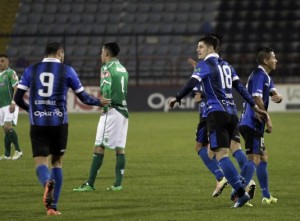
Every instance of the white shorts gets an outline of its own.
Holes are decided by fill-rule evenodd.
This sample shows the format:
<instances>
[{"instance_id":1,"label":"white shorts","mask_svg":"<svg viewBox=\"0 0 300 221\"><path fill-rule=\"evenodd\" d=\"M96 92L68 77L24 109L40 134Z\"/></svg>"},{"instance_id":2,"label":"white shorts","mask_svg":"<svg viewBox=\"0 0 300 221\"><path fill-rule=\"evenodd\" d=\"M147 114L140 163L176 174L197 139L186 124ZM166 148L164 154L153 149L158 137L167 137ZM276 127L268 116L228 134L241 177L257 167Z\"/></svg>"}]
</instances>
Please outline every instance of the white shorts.
<instances>
[{"instance_id":1,"label":"white shorts","mask_svg":"<svg viewBox=\"0 0 300 221\"><path fill-rule=\"evenodd\" d=\"M12 113L10 113L9 109L9 105L1 108L0 109L0 126L3 126L5 122L9 122L13 124L11 125L17 125L18 116L19 110L19 108L16 104L15 109L16 110Z\"/></svg>"},{"instance_id":2,"label":"white shorts","mask_svg":"<svg viewBox=\"0 0 300 221\"><path fill-rule=\"evenodd\" d=\"M125 149L127 136L128 126L128 118L126 118L114 108L112 108L107 111L107 112L102 114L99 121L97 129L95 144L95 146L102 146L106 148L112 149L121 148Z\"/></svg>"}]
</instances>

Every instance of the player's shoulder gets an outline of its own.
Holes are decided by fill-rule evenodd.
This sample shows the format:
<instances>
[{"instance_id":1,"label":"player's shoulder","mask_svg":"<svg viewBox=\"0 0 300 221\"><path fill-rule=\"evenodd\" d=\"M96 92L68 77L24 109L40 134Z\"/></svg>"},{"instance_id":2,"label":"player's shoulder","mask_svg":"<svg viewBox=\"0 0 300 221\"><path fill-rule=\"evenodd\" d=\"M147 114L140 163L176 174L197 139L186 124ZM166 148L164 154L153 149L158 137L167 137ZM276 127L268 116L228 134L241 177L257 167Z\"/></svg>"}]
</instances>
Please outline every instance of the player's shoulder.
<instances>
[{"instance_id":1,"label":"player's shoulder","mask_svg":"<svg viewBox=\"0 0 300 221\"><path fill-rule=\"evenodd\" d=\"M127 71L125 67L118 61L120 60L115 60L113 61L108 63L102 66L101 70L111 72L109 73L120 72L124 72L124 73L126 72L127 74Z\"/></svg>"}]
</instances>

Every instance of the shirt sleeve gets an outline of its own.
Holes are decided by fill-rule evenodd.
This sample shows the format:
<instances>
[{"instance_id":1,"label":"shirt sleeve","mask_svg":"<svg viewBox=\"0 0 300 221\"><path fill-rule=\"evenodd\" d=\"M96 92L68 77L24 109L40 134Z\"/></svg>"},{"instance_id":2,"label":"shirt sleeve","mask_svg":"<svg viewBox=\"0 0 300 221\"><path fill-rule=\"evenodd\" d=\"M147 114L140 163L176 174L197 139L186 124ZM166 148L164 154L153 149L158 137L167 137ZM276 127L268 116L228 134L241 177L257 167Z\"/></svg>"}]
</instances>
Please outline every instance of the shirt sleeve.
<instances>
[{"instance_id":1,"label":"shirt sleeve","mask_svg":"<svg viewBox=\"0 0 300 221\"><path fill-rule=\"evenodd\" d=\"M207 77L210 72L209 66L203 61L200 61L197 65L191 77L194 78L196 78L200 83L202 78L203 79Z\"/></svg>"},{"instance_id":2,"label":"shirt sleeve","mask_svg":"<svg viewBox=\"0 0 300 221\"><path fill-rule=\"evenodd\" d=\"M28 90L30 87L30 83L31 73L30 75L31 71L30 72L31 68L32 67L29 67L26 69L25 70L17 87L18 88L24 90Z\"/></svg>"},{"instance_id":3,"label":"shirt sleeve","mask_svg":"<svg viewBox=\"0 0 300 221\"><path fill-rule=\"evenodd\" d=\"M264 84L266 83L265 80L264 75L260 74L255 74L254 76L253 74L252 82L253 80L252 88L251 93L250 91L252 97L263 97L263 92Z\"/></svg>"},{"instance_id":4,"label":"shirt sleeve","mask_svg":"<svg viewBox=\"0 0 300 221\"><path fill-rule=\"evenodd\" d=\"M111 99L111 92L112 76L112 70L110 70L105 68L101 70L101 78L100 85L101 95L107 99Z\"/></svg>"},{"instance_id":5,"label":"shirt sleeve","mask_svg":"<svg viewBox=\"0 0 300 221\"><path fill-rule=\"evenodd\" d=\"M83 91L84 89L78 76L77 72L71 67L70 66L67 70L68 80L68 87L69 87L77 94Z\"/></svg>"}]
</instances>

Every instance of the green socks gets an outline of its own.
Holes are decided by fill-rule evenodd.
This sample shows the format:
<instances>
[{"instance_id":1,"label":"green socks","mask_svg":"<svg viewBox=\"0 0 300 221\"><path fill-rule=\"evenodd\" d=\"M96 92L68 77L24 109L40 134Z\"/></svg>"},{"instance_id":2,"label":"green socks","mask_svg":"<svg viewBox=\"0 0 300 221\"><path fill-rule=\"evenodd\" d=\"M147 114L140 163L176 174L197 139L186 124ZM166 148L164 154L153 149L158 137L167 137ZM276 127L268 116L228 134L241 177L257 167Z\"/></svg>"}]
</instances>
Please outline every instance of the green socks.
<instances>
[{"instance_id":1,"label":"green socks","mask_svg":"<svg viewBox=\"0 0 300 221\"><path fill-rule=\"evenodd\" d=\"M5 151L5 155L6 157L10 157L11 155L11 141L9 137L8 133L5 133L4 142Z\"/></svg>"},{"instance_id":2,"label":"green socks","mask_svg":"<svg viewBox=\"0 0 300 221\"><path fill-rule=\"evenodd\" d=\"M116 178L114 186L116 187L121 186L122 180L125 170L125 154L117 154L116 157L116 171L115 169Z\"/></svg>"},{"instance_id":3,"label":"green socks","mask_svg":"<svg viewBox=\"0 0 300 221\"><path fill-rule=\"evenodd\" d=\"M19 146L17 133L16 133L14 129L10 129L7 134L9 137L10 141L14 144L16 152L17 151L21 151Z\"/></svg>"},{"instance_id":4,"label":"green socks","mask_svg":"<svg viewBox=\"0 0 300 221\"><path fill-rule=\"evenodd\" d=\"M94 186L94 184L98 171L99 170L101 166L103 161L104 155L99 153L94 153L92 162L89 175L88 181L87 181L90 186Z\"/></svg>"}]
</instances>

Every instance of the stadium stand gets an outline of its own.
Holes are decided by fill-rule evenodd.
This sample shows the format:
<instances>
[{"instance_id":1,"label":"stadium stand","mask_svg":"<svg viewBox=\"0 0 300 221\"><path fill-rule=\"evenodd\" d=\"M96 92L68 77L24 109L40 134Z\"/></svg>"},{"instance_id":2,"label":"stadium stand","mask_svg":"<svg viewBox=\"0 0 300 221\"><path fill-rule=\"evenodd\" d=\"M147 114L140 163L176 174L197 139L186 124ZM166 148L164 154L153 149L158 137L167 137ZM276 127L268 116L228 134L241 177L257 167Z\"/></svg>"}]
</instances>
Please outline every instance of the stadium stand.
<instances>
[{"instance_id":1,"label":"stadium stand","mask_svg":"<svg viewBox=\"0 0 300 221\"><path fill-rule=\"evenodd\" d=\"M292 76L295 71L300 69L298 60L299 42L299 34L300 18L300 2L284 0L255 1L251 0L233 0L223 1L219 0L201 1L192 0L184 1L177 0L163 1L134 1L104 0L100 3L95 0L43 0L35 1L21 0L18 9L14 12L15 20L12 30L5 33L13 34L9 41L5 43L6 53L15 61L25 58L30 62L35 62L41 59L45 45L48 41L59 40L65 44L66 50L67 62L75 67L83 78L88 78L87 83L95 84L93 78L98 77L99 59L100 46L106 41L115 40L121 44L121 52L120 57L132 76L138 76L140 84L149 82L156 83L165 82L174 77L181 79L185 79L191 69L186 62L187 57L195 57L196 45L200 33L213 31L224 35L224 42L222 55L232 63L242 78L246 78L255 63L253 55L258 45L266 45L274 47L279 61L278 69L275 74L274 81L289 82L290 79L278 74L284 70L285 76ZM132 77L132 83L136 83L136 77ZM294 62L289 69L290 62ZM159 78L165 79L159 82Z\"/></svg>"}]
</instances>

